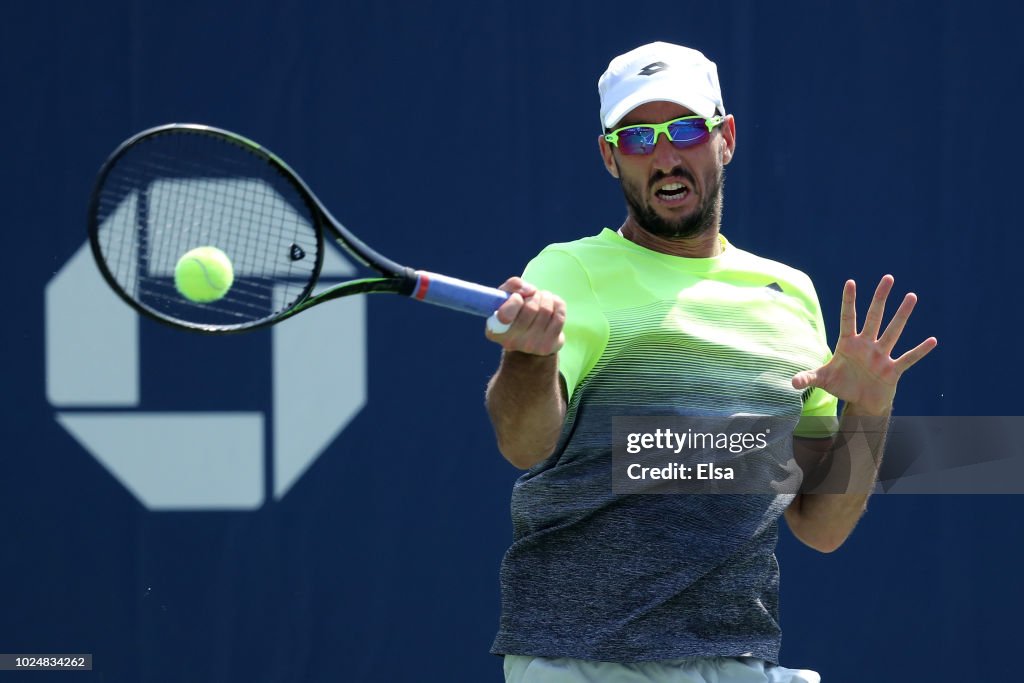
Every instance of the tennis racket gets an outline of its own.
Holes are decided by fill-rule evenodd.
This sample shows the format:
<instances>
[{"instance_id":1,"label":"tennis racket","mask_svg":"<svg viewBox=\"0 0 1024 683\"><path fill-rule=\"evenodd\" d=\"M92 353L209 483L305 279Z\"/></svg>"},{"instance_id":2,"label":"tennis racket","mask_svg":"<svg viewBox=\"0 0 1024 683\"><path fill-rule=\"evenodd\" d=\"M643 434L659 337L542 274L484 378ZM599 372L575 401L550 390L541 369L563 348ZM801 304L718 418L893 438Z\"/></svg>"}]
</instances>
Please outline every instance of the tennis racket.
<instances>
[{"instance_id":1,"label":"tennis racket","mask_svg":"<svg viewBox=\"0 0 1024 683\"><path fill-rule=\"evenodd\" d=\"M123 142L102 166L89 205L89 235L92 251L102 273L115 292L142 314L172 326L205 333L236 333L268 326L328 300L362 293L391 293L481 316L490 316L509 297L506 292L434 273L408 268L378 254L333 217L297 174L284 161L256 143L229 131L197 124L170 124L144 131ZM179 258L196 247L219 248L232 262L234 280L226 294L215 301L199 303L186 298L176 288L174 274ZM350 255L380 276L349 280L313 295L323 263L325 229Z\"/></svg>"}]
</instances>

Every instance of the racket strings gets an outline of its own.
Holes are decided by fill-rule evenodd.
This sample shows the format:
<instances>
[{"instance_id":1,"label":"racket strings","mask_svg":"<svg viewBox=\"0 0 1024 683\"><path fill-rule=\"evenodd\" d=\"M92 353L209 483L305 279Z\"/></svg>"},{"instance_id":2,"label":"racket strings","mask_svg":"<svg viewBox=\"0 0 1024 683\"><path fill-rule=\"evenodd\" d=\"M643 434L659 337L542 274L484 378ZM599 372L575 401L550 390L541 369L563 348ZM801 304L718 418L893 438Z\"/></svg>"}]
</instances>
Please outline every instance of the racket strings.
<instances>
[{"instance_id":1,"label":"racket strings","mask_svg":"<svg viewBox=\"0 0 1024 683\"><path fill-rule=\"evenodd\" d=\"M315 278L321 243L315 216L300 190L260 152L220 136L190 131L156 135L128 148L109 169L100 191L95 220L97 239L105 266L123 292L160 316L193 325L246 326L272 318L307 294ZM192 248L212 245L225 253L234 265L234 282L222 299L208 303L195 303L185 298L175 287L174 270L180 258Z\"/></svg>"},{"instance_id":2,"label":"racket strings","mask_svg":"<svg viewBox=\"0 0 1024 683\"><path fill-rule=\"evenodd\" d=\"M188 241L178 246L161 235L156 238L150 237L153 220L166 217L167 211L158 204L154 211L137 211L135 244L127 246L129 257L124 253L129 241L113 230L104 230L100 242L117 244L116 254L106 257L111 268L126 291L141 302L147 303L164 312L190 306L206 314L224 314L235 318L237 323L260 319L274 314L266 284L260 281L258 270L250 265L268 257L265 244L263 255L256 252L260 246L251 239L240 240L241 231L202 229L191 231ZM178 258L193 246L218 246L231 258L239 276L226 299L210 304L195 304L183 298L173 286L173 274ZM172 193L154 192L171 202L181 202L184 207L177 220L160 224L164 229L182 226L229 225L232 216L243 218L250 212L244 209L228 215L223 211L202 214L188 208L196 204L217 201L217 197L205 191L185 201L178 186ZM285 289L301 291L302 287L286 281ZM284 294L283 300L294 301L296 295ZM243 280L242 275L256 276ZM301 280L304 274L300 273L296 276Z\"/></svg>"}]
</instances>

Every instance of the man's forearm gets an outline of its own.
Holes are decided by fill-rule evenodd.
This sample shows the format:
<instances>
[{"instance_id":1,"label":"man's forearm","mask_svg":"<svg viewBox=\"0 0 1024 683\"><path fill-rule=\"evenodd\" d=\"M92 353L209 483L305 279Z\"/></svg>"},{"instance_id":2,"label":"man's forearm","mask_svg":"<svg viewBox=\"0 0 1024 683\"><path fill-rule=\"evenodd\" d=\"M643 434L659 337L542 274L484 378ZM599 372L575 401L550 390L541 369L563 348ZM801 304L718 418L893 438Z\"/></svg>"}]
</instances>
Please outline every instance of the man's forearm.
<instances>
[{"instance_id":1,"label":"man's forearm","mask_svg":"<svg viewBox=\"0 0 1024 683\"><path fill-rule=\"evenodd\" d=\"M866 509L866 502L875 485L882 460L890 412L868 414L849 404L844 411L832 447L819 464L805 479L804 493L800 495L787 512L787 520L795 535L810 546L826 552L834 551L845 541Z\"/></svg>"},{"instance_id":2,"label":"man's forearm","mask_svg":"<svg viewBox=\"0 0 1024 683\"><path fill-rule=\"evenodd\" d=\"M526 469L548 457L555 448L563 423L566 406L558 370L557 355L541 356L507 350L503 354L500 366L487 387L486 404L496 435L500 452L516 467Z\"/></svg>"}]
</instances>

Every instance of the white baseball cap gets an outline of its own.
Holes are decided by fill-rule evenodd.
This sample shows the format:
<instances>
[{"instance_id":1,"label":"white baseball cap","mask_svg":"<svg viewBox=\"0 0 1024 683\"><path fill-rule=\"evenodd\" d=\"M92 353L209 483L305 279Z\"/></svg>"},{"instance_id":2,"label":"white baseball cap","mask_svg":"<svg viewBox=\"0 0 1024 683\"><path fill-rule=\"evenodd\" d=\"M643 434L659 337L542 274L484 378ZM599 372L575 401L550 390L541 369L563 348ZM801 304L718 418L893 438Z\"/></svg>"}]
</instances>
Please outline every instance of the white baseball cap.
<instances>
[{"instance_id":1,"label":"white baseball cap","mask_svg":"<svg viewBox=\"0 0 1024 683\"><path fill-rule=\"evenodd\" d=\"M660 101L674 102L705 118L710 118L718 114L725 114L716 65L697 50L665 42L655 42L637 48L613 59L598 83L601 105L600 113L602 124L606 129L611 129L627 114L636 107L649 102Z\"/></svg>"}]
</instances>

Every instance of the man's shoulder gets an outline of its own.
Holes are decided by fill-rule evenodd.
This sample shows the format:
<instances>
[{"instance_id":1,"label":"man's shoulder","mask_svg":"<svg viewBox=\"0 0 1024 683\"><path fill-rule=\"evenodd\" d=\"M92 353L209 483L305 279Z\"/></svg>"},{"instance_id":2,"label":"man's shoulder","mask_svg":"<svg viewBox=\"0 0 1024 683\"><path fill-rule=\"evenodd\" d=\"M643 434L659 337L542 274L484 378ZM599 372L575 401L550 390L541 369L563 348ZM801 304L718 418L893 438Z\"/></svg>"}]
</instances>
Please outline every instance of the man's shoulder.
<instances>
[{"instance_id":1,"label":"man's shoulder","mask_svg":"<svg viewBox=\"0 0 1024 683\"><path fill-rule=\"evenodd\" d=\"M798 287L813 290L813 285L810 277L802 270L777 260L762 256L736 246L730 243L729 247L733 252L730 264L733 269L751 272L761 273L767 276L780 280L780 287L785 281Z\"/></svg>"},{"instance_id":2,"label":"man's shoulder","mask_svg":"<svg viewBox=\"0 0 1024 683\"><path fill-rule=\"evenodd\" d=\"M598 256L617 246L609 240L606 234L608 230L606 229L597 234L579 238L571 241L553 243L548 245L539 253L538 257L548 254L562 254L572 256L578 259Z\"/></svg>"},{"instance_id":3,"label":"man's shoulder","mask_svg":"<svg viewBox=\"0 0 1024 683\"><path fill-rule=\"evenodd\" d=\"M538 277L540 273L548 273L557 274L560 279L576 276L582 280L588 280L592 273L601 270L621 255L621 248L608 238L607 229L598 234L569 241L549 244L536 255L527 265L524 275Z\"/></svg>"}]
</instances>

